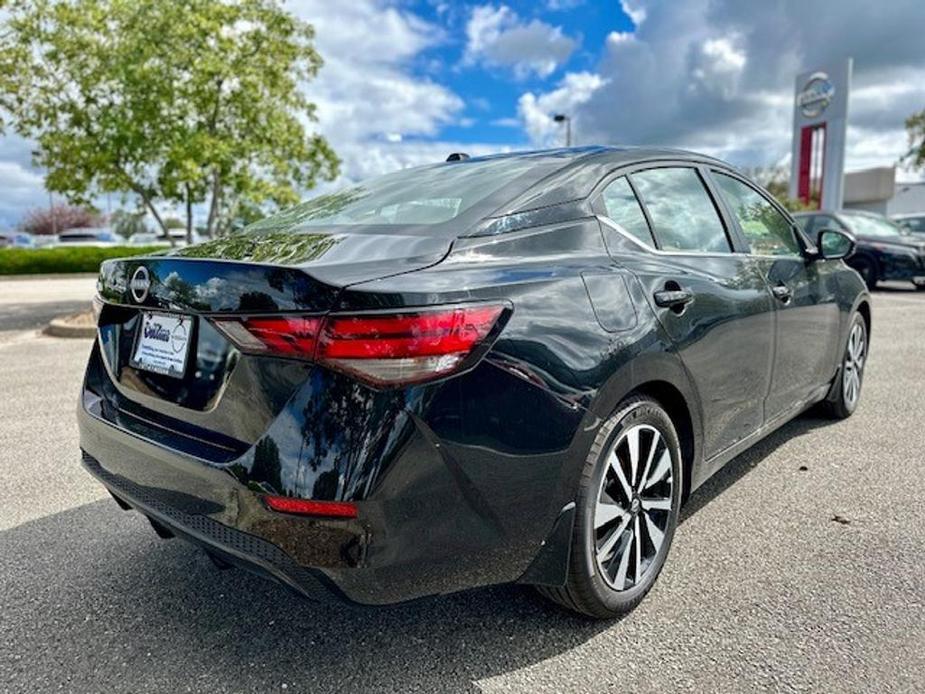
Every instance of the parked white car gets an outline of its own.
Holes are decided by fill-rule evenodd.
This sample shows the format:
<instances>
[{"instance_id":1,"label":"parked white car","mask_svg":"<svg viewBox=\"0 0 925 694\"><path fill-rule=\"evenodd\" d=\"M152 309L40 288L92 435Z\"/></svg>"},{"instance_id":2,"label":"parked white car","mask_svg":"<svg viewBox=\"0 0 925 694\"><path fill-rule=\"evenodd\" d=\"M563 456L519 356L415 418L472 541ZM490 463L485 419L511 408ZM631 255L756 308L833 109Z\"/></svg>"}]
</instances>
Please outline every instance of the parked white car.
<instances>
[{"instance_id":1,"label":"parked white car","mask_svg":"<svg viewBox=\"0 0 925 694\"><path fill-rule=\"evenodd\" d=\"M55 245L60 246L89 246L106 247L119 245L119 239L109 228L81 228L79 229L73 229L59 233Z\"/></svg>"}]
</instances>

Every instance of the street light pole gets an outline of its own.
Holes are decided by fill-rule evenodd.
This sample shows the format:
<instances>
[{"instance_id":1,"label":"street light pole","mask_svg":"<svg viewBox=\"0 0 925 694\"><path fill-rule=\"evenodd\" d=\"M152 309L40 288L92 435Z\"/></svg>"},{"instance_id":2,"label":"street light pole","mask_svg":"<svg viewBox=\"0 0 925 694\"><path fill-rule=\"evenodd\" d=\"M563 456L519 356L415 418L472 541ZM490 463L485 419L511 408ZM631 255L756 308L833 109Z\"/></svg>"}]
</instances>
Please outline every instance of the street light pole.
<instances>
[{"instance_id":1,"label":"street light pole","mask_svg":"<svg viewBox=\"0 0 925 694\"><path fill-rule=\"evenodd\" d=\"M563 114L555 114L553 117L554 122L560 123L564 122L566 125L566 147L571 147L571 120L570 116Z\"/></svg>"}]
</instances>

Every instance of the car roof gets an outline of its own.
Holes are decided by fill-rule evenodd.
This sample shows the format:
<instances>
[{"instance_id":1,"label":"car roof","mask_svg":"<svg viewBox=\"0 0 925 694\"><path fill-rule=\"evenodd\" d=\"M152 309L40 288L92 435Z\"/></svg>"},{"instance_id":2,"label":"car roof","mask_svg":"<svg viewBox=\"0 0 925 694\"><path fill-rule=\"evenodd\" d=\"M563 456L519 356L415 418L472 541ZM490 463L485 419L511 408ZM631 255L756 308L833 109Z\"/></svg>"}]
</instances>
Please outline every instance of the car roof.
<instances>
[{"instance_id":1,"label":"car roof","mask_svg":"<svg viewBox=\"0 0 925 694\"><path fill-rule=\"evenodd\" d=\"M650 161L667 160L706 164L730 170L735 169L730 164L709 156L682 149L647 146L610 146L592 145L588 146L502 153L475 157L446 163L447 166L464 166L468 164L503 159L517 159L532 160L539 164L552 164L552 172L536 183L502 210L496 211L495 216L530 210L586 197L596 183L614 169Z\"/></svg>"},{"instance_id":2,"label":"car roof","mask_svg":"<svg viewBox=\"0 0 925 694\"><path fill-rule=\"evenodd\" d=\"M843 209L838 210L826 209L802 211L793 213L793 217L804 217L812 215L830 215L834 216L847 214L852 215L864 216L881 219L888 218L884 215L866 210L856 209Z\"/></svg>"},{"instance_id":3,"label":"car roof","mask_svg":"<svg viewBox=\"0 0 925 694\"><path fill-rule=\"evenodd\" d=\"M580 163L585 164L603 161L616 165L627 164L654 159L687 159L708 162L730 168L728 163L700 153L677 148L646 146L616 146L590 145L564 148L557 148L538 150L516 151L470 157L455 163L474 162L481 162L502 159L526 159L561 162L563 166Z\"/></svg>"},{"instance_id":4,"label":"car roof","mask_svg":"<svg viewBox=\"0 0 925 694\"><path fill-rule=\"evenodd\" d=\"M59 236L76 235L98 234L111 233L110 228L100 227L82 227L80 228L74 228L59 232Z\"/></svg>"}]
</instances>

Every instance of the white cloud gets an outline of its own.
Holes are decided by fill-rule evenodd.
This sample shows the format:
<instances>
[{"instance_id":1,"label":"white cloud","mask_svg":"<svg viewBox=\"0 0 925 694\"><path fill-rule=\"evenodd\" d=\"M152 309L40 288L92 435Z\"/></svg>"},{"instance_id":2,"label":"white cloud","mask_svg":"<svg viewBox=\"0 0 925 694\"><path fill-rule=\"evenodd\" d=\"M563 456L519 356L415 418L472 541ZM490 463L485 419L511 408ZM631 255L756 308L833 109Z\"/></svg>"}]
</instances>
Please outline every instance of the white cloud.
<instances>
[{"instance_id":1,"label":"white cloud","mask_svg":"<svg viewBox=\"0 0 925 694\"><path fill-rule=\"evenodd\" d=\"M571 55L576 46L576 41L563 33L561 28L535 19L525 23L511 8L504 6L481 5L473 8L466 29L467 44L465 49L464 62L470 65L481 64L511 68L516 77L525 78L533 74L542 77L548 77Z\"/></svg>"},{"instance_id":2,"label":"white cloud","mask_svg":"<svg viewBox=\"0 0 925 694\"><path fill-rule=\"evenodd\" d=\"M635 0L621 0L620 5L622 10L631 20L637 27L644 22L647 16L647 12L642 3Z\"/></svg>"},{"instance_id":3,"label":"white cloud","mask_svg":"<svg viewBox=\"0 0 925 694\"><path fill-rule=\"evenodd\" d=\"M835 7L824 0L783 0L773 3L743 3L732 0L677 0L669 4L646 0L623 0L620 5L636 25L633 32L612 32L603 45L603 55L594 72L570 73L553 89L542 94L526 93L521 97L520 112L531 138L538 144L546 144L554 131L547 115L560 107L569 79L597 77L601 83L584 98L572 100L576 141L583 143L659 144L686 147L718 155L742 166L768 165L787 160L790 151L794 80L797 72L853 56L854 70L846 160L848 169L893 163L905 152L904 118L925 106L925 55L921 47L921 28L925 23L925 5L919 0L894 0L888 9L866 0L844 0ZM824 22L804 22L806 16L826 17Z\"/></svg>"},{"instance_id":4,"label":"white cloud","mask_svg":"<svg viewBox=\"0 0 925 694\"><path fill-rule=\"evenodd\" d=\"M521 96L518 103L518 113L524 124L525 128L533 141L542 146L560 146L562 142L562 126L553 120L553 116L560 113L571 116L573 132L577 132L581 126L581 122L576 116L579 107L588 102L594 93L607 83L600 75L588 72L568 73L559 83L556 89L538 96L528 92Z\"/></svg>"},{"instance_id":5,"label":"white cloud","mask_svg":"<svg viewBox=\"0 0 925 694\"><path fill-rule=\"evenodd\" d=\"M333 3L322 0L297 0L286 5L291 11L314 25L316 32L316 46L326 62L317 76L306 88L309 98L317 104L320 130L338 150L341 144L367 139L433 135L445 124L453 121L463 106L461 99L447 88L429 79L412 74L409 63L422 51L446 39L442 30L412 14L381 5L373 0L354 0L349 3Z\"/></svg>"},{"instance_id":6,"label":"white cloud","mask_svg":"<svg viewBox=\"0 0 925 694\"><path fill-rule=\"evenodd\" d=\"M443 30L408 12L385 6L375 0L353 0L349 3L331 3L324 0L297 0L287 5L297 15L313 24L316 30L316 46L326 62L316 79L307 86L307 94L318 106L318 130L328 138L342 162L342 174L337 181L322 184L311 194L327 192L358 181L390 171L444 160L451 152L462 151L475 155L500 151L497 145L420 140L437 134L444 125L472 126L474 122L461 116L465 104L453 91L430 79L414 73L412 64L422 51L448 40ZM473 107L484 111L491 107L485 99L473 99Z\"/></svg>"},{"instance_id":7,"label":"white cloud","mask_svg":"<svg viewBox=\"0 0 925 694\"><path fill-rule=\"evenodd\" d=\"M518 128L521 126L521 122L518 118L510 117L505 117L492 120L491 125L499 127Z\"/></svg>"},{"instance_id":8,"label":"white cloud","mask_svg":"<svg viewBox=\"0 0 925 694\"><path fill-rule=\"evenodd\" d=\"M39 174L14 161L0 161L0 185L3 189L0 193L0 230L7 226L13 226L26 211L32 208L47 205L47 194L44 190L43 177Z\"/></svg>"},{"instance_id":9,"label":"white cloud","mask_svg":"<svg viewBox=\"0 0 925 694\"><path fill-rule=\"evenodd\" d=\"M691 75L694 81L691 85L692 89L702 88L710 93L719 95L726 99L734 97L738 89L740 77L747 63L745 51L736 44L740 43L733 38L720 37L705 40L694 55Z\"/></svg>"},{"instance_id":10,"label":"white cloud","mask_svg":"<svg viewBox=\"0 0 925 694\"><path fill-rule=\"evenodd\" d=\"M585 0L546 0L545 7L549 10L555 12L568 10L572 10L583 4Z\"/></svg>"}]
</instances>

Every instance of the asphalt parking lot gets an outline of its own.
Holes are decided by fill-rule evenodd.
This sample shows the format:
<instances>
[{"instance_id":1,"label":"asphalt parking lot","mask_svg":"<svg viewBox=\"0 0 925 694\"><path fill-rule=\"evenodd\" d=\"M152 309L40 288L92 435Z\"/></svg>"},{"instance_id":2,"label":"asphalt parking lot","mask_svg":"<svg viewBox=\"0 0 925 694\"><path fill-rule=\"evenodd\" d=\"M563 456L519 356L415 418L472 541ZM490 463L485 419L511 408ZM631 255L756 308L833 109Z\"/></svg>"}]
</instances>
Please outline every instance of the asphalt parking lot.
<instances>
[{"instance_id":1,"label":"asphalt parking lot","mask_svg":"<svg viewBox=\"0 0 925 694\"><path fill-rule=\"evenodd\" d=\"M590 623L546 604L526 588L497 587L380 610L323 609L292 597L285 589L238 571L218 572L200 552L178 541L160 541L140 515L122 512L80 467L73 411L89 341L41 337L13 321L0 323L0 691L185 692L320 691L445 692L680 691L924 691L925 682L925 293L896 288L875 293L872 348L860 408L854 417L838 424L804 415L732 462L689 500L661 581L638 609L617 623ZM0 284L0 316L29 314L5 281ZM56 298L50 295L30 310L47 310Z\"/></svg>"}]
</instances>

